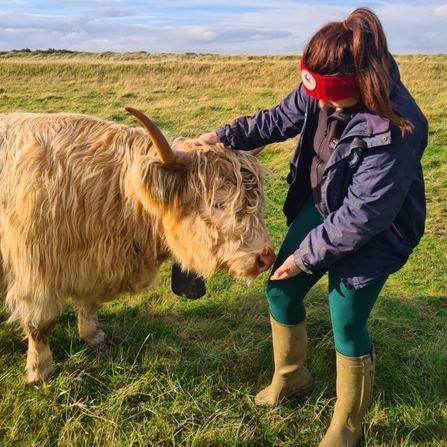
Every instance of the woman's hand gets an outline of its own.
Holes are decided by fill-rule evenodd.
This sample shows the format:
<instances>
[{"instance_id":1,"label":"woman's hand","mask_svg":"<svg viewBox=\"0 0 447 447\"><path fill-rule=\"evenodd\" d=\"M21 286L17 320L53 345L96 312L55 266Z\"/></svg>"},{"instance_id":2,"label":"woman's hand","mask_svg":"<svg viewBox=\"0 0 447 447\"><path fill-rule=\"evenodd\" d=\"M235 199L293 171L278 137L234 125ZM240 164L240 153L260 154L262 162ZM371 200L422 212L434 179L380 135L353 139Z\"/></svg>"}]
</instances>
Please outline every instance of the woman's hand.
<instances>
[{"instance_id":1,"label":"woman's hand","mask_svg":"<svg viewBox=\"0 0 447 447\"><path fill-rule=\"evenodd\" d=\"M279 268L276 269L276 270L270 278L270 280L282 280L290 278L302 272L301 271L300 268L295 264L293 255L290 255Z\"/></svg>"},{"instance_id":2,"label":"woman's hand","mask_svg":"<svg viewBox=\"0 0 447 447\"><path fill-rule=\"evenodd\" d=\"M197 138L194 142L195 145L199 146L204 143L209 144L216 144L220 142L217 136L216 132L211 132L203 134Z\"/></svg>"},{"instance_id":3,"label":"woman's hand","mask_svg":"<svg viewBox=\"0 0 447 447\"><path fill-rule=\"evenodd\" d=\"M220 143L220 142L217 136L216 132L210 132L201 135L197 139L193 140L193 144L196 146L200 146L204 144L208 144L211 145ZM265 148L265 146L262 146L252 150L242 151L242 152L250 154L254 156L255 156Z\"/></svg>"}]
</instances>

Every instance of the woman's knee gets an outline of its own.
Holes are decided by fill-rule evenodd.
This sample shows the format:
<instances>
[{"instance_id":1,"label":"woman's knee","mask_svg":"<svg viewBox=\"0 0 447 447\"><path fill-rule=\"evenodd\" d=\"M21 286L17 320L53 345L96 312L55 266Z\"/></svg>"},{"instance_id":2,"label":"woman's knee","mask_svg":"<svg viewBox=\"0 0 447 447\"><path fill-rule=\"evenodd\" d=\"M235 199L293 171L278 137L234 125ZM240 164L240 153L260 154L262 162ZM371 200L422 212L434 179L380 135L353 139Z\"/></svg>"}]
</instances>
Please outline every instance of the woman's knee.
<instances>
[{"instance_id":1,"label":"woman's knee","mask_svg":"<svg viewBox=\"0 0 447 447\"><path fill-rule=\"evenodd\" d=\"M268 281L265 288L266 295L269 305L271 315L281 324L296 324L300 322L304 319L306 314L303 300L299 295L294 287L290 287L290 283L287 283L288 279L283 281Z\"/></svg>"}]
</instances>

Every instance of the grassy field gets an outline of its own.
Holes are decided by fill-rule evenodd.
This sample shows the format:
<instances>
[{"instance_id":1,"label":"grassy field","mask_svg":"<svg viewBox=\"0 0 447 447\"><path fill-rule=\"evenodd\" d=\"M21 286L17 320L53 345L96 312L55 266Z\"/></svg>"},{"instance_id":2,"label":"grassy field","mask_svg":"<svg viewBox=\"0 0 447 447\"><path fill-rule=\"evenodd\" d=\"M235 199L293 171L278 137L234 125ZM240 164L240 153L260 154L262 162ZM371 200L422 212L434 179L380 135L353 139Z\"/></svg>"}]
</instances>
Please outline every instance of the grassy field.
<instances>
[{"instance_id":1,"label":"grassy field","mask_svg":"<svg viewBox=\"0 0 447 447\"><path fill-rule=\"evenodd\" d=\"M0 446L5 447L137 446L240 447L316 447L330 421L335 394L335 359L324 279L307 297L309 340L308 366L316 381L316 389L310 397L292 399L276 409L255 407L254 395L269 382L273 369L268 309L263 290L266 274L247 285L219 271L207 283L207 295L196 302L177 297L170 290L170 263L165 264L158 285L138 297L124 297L101 307L99 314L102 327L118 345L112 353L97 356L78 339L74 309L69 305L62 314L51 340L56 370L54 379L37 390L24 388L26 345L19 330L7 324L8 310L0 303ZM236 117L274 105L298 83L298 56L227 56L184 54L111 53L29 52L0 52L0 112L81 112L132 125L138 125L124 110L125 105L141 109L169 135L194 137ZM447 55L396 56L404 80L431 123L429 142L423 161L426 179L428 215L426 234L407 265L389 280L370 318L370 328L377 352L375 399L365 421L367 447L445 447L447 443L447 232L446 228L447 200ZM278 246L287 228L280 210L287 190L285 178L294 140L268 147L258 158L276 174L267 186L267 222L273 242Z\"/></svg>"}]
</instances>

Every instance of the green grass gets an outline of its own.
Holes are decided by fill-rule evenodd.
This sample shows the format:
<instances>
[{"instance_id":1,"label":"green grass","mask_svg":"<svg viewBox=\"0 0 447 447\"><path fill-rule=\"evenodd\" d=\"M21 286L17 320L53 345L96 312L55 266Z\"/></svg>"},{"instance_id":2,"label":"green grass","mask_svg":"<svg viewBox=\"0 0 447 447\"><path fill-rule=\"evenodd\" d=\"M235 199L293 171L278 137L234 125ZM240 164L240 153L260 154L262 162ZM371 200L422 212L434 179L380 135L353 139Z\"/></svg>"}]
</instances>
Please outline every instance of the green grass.
<instances>
[{"instance_id":1,"label":"green grass","mask_svg":"<svg viewBox=\"0 0 447 447\"><path fill-rule=\"evenodd\" d=\"M177 297L170 290L170 263L166 264L155 287L136 297L123 297L100 308L99 315L102 327L118 345L112 353L96 355L78 339L75 312L70 304L62 313L51 340L56 372L54 379L39 389L26 389L23 380L27 345L16 327L7 324L8 310L0 304L0 445L6 447L130 446L253 447L316 447L330 421L335 394L335 359L324 278L307 297L309 348L308 365L316 381L316 389L309 398L293 398L277 409L255 407L254 395L269 382L273 371L268 309L263 290L266 273L255 279L249 286L218 271L207 283L207 295L196 302ZM0 111L81 112L137 126L136 121L123 110L126 105L142 109L169 135L193 137L237 116L273 105L298 83L298 56L227 56L182 54L33 52L0 52ZM447 293L446 260L447 124L446 107L447 55L397 56L404 80L430 121L430 142L423 160L427 189L428 216L426 234L405 268L391 277L371 315L370 328L377 352L375 399L366 419L366 447L443 447L447 445ZM267 222L273 242L278 246L287 230L281 210L287 189L285 177L294 141L269 146L258 159L272 170L275 178L267 184Z\"/></svg>"}]
</instances>

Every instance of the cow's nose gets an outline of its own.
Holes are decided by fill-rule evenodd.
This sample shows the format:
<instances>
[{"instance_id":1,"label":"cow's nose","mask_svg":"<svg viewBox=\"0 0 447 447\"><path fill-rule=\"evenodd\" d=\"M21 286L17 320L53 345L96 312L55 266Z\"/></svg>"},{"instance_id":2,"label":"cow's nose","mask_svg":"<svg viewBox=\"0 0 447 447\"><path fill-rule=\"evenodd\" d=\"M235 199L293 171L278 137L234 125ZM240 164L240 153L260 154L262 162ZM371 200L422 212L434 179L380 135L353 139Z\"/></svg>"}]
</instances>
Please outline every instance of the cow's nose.
<instances>
[{"instance_id":1,"label":"cow's nose","mask_svg":"<svg viewBox=\"0 0 447 447\"><path fill-rule=\"evenodd\" d=\"M263 272L270 268L273 263L275 259L275 255L273 249L269 248L266 250L258 256L257 261L257 268L259 273Z\"/></svg>"}]
</instances>

